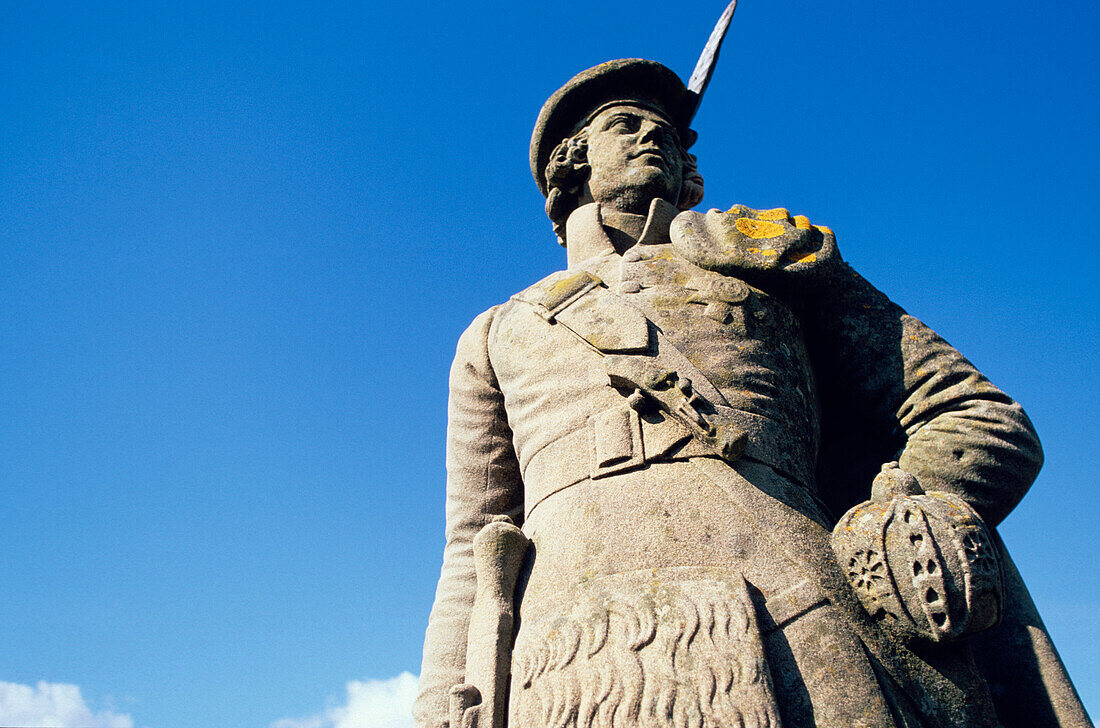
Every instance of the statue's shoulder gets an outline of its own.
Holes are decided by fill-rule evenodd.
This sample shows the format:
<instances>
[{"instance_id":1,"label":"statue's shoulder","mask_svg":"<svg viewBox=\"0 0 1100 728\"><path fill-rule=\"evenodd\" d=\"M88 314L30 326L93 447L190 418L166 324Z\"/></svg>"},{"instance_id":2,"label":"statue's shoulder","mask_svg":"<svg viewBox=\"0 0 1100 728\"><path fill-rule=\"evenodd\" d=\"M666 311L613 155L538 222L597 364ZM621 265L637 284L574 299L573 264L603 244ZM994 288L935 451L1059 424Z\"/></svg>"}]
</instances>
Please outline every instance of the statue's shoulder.
<instances>
[{"instance_id":1,"label":"statue's shoulder","mask_svg":"<svg viewBox=\"0 0 1100 728\"><path fill-rule=\"evenodd\" d=\"M783 207L764 209L757 209L738 203L723 211L713 208L705 213L689 211L678 214L676 219L704 218L729 224L736 229L741 236L751 239L768 239L780 236L788 232L790 228L805 230L818 229L831 232L829 227L812 224L805 215L792 215L788 209Z\"/></svg>"},{"instance_id":2,"label":"statue's shoulder","mask_svg":"<svg viewBox=\"0 0 1100 728\"><path fill-rule=\"evenodd\" d=\"M833 231L825 226L813 225L805 215L792 215L786 208L756 209L738 203L725 211L713 209L705 213L689 211L678 214L670 228L671 239L680 253L703 268L723 272L785 270L792 273L833 264L838 257Z\"/></svg>"},{"instance_id":3,"label":"statue's shoulder","mask_svg":"<svg viewBox=\"0 0 1100 728\"><path fill-rule=\"evenodd\" d=\"M498 304L478 314L462 333L459 338L456 350L456 361L470 359L486 350L489 334L503 304Z\"/></svg>"},{"instance_id":4,"label":"statue's shoulder","mask_svg":"<svg viewBox=\"0 0 1100 728\"><path fill-rule=\"evenodd\" d=\"M493 306L476 316L460 337L457 349L460 357L485 350L502 329L506 330L513 326L513 319L516 314L529 314L532 310L544 319L552 320L556 313L599 284L600 280L582 271L570 270L560 270L554 272L510 297L507 301Z\"/></svg>"}]
</instances>

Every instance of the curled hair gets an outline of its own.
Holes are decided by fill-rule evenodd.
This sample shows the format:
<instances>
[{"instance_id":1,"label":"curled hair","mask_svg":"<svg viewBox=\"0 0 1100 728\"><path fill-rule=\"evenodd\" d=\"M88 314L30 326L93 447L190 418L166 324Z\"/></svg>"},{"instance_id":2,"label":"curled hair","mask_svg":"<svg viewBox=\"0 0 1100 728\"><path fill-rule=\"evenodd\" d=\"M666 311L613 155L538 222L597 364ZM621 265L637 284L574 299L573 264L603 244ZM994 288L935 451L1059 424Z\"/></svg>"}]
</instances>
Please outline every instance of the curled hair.
<instances>
[{"instance_id":1,"label":"curled hair","mask_svg":"<svg viewBox=\"0 0 1100 728\"><path fill-rule=\"evenodd\" d=\"M704 181L698 169L697 157L678 145L681 153L682 163L682 181L677 202L677 208L682 211L693 208L702 201L704 194Z\"/></svg>"},{"instance_id":2,"label":"curled hair","mask_svg":"<svg viewBox=\"0 0 1100 728\"><path fill-rule=\"evenodd\" d=\"M572 136L565 139L554 148L544 174L548 189L548 193L545 207L546 213L552 223L560 244L565 245L565 224L568 217L578 205L583 184L591 171L587 161L587 143L588 128L585 127Z\"/></svg>"},{"instance_id":3,"label":"curled hair","mask_svg":"<svg viewBox=\"0 0 1100 728\"><path fill-rule=\"evenodd\" d=\"M565 224L570 214L578 207L584 183L589 176L590 170L587 158L588 126L565 139L554 148L544 173L548 190L545 209L560 243L565 246ZM682 182L676 208L687 211L701 202L704 190L703 179L698 170L697 158L677 142L682 162Z\"/></svg>"}]
</instances>

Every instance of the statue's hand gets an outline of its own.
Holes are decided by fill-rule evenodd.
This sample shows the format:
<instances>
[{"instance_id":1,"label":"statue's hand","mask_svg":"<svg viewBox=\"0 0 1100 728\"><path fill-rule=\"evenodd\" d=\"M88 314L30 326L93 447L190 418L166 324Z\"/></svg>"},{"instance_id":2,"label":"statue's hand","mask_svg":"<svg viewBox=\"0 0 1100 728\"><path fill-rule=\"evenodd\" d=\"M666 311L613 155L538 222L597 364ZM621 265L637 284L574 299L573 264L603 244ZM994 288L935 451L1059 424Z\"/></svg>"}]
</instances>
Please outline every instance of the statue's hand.
<instances>
[{"instance_id":1,"label":"statue's hand","mask_svg":"<svg viewBox=\"0 0 1100 728\"><path fill-rule=\"evenodd\" d=\"M450 692L450 715L447 723L449 728L478 728L482 698L480 692L475 686L463 683L453 686Z\"/></svg>"},{"instance_id":2,"label":"statue's hand","mask_svg":"<svg viewBox=\"0 0 1100 728\"><path fill-rule=\"evenodd\" d=\"M916 478L911 474L901 469L897 461L893 461L884 464L872 482L872 502L885 502L896 496L920 495L924 493Z\"/></svg>"}]
</instances>

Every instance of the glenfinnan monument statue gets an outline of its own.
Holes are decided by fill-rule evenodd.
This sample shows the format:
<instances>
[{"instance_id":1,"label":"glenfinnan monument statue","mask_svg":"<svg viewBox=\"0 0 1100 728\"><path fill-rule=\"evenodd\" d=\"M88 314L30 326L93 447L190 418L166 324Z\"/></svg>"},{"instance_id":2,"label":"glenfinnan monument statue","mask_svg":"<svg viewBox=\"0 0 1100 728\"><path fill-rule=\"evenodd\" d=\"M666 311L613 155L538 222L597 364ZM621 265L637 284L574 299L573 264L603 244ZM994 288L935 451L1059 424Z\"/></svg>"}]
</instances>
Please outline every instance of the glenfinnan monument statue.
<instances>
[{"instance_id":1,"label":"glenfinnan monument statue","mask_svg":"<svg viewBox=\"0 0 1100 728\"><path fill-rule=\"evenodd\" d=\"M1017 728L1091 725L1021 580L995 531L1033 482L1043 460L1039 441L1024 411L937 334L897 306L843 262L832 231L784 209L691 212L704 195L689 128L734 9L729 7L688 85L659 62L618 59L581 72L550 97L539 114L530 147L530 165L569 265L479 316L460 338L450 380L446 550L425 642L416 722L422 728L759 728L767 726Z\"/></svg>"}]
</instances>

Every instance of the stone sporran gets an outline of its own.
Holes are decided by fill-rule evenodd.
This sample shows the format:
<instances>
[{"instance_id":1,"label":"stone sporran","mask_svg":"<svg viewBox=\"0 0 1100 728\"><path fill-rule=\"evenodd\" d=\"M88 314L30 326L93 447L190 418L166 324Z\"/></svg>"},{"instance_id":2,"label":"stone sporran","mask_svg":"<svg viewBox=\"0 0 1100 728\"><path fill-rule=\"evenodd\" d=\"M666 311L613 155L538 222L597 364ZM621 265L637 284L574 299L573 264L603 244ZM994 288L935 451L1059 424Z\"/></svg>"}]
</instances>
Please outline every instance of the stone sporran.
<instances>
[{"instance_id":1,"label":"stone sporran","mask_svg":"<svg viewBox=\"0 0 1100 728\"><path fill-rule=\"evenodd\" d=\"M913 476L897 468L897 463L887 463L875 481L873 498L850 509L835 526L831 540L841 567L865 610L898 636L935 642L949 641L985 630L1000 622L1004 601L1002 566L993 540L982 518L958 496L941 491L922 492Z\"/></svg>"}]
</instances>

